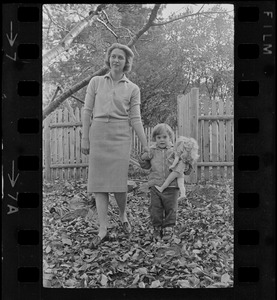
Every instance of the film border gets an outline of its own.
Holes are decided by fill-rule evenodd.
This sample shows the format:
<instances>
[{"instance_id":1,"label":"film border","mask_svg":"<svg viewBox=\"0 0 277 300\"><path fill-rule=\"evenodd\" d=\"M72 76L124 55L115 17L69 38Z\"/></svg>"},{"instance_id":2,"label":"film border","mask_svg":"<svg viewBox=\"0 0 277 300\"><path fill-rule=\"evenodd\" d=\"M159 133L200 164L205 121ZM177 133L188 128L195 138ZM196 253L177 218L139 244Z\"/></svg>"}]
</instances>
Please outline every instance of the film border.
<instances>
[{"instance_id":1,"label":"film border","mask_svg":"<svg viewBox=\"0 0 277 300\"><path fill-rule=\"evenodd\" d=\"M273 137L275 133L273 126L275 121L275 52L275 1L231 1L235 9L235 129L235 196L235 228L234 232L235 246L234 289L170 290L162 290L164 296L188 297L190 299L199 299L203 297L214 299L273 299L275 275L273 260L275 248L274 232L275 192L274 180L275 150ZM127 299L135 297L137 292L131 289L122 291L55 289L46 289L42 287L42 175L40 171L42 167L42 155L41 151L42 137L41 122L42 118L41 105L42 94L41 55L38 51L41 47L41 38L42 4L4 4L2 25L4 56L2 73L4 78L2 91L3 157L2 163L3 171L4 191L2 205L2 231L3 241L2 264L3 268L2 293L3 299L57 299L62 296L71 299L81 296L87 299L92 296L106 296L117 295ZM154 297L155 290L140 291L141 295ZM33 53L28 59L27 51ZM19 58L25 55L24 59Z\"/></svg>"}]
</instances>

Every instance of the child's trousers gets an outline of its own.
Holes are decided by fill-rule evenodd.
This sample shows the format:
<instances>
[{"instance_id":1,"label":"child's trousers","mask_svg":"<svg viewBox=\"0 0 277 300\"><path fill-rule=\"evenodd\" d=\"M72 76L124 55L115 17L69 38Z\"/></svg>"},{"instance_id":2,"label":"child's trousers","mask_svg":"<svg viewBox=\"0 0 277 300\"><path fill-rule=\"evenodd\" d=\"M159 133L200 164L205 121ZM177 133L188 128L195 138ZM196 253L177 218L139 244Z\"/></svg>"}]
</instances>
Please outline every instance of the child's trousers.
<instances>
[{"instance_id":1,"label":"child's trousers","mask_svg":"<svg viewBox=\"0 0 277 300\"><path fill-rule=\"evenodd\" d=\"M178 188L167 188L161 193L154 187L150 187L150 195L151 201L149 209L150 216L152 223L153 227L162 227L175 226L176 222L177 216L178 201L177 200L179 192Z\"/></svg>"}]
</instances>

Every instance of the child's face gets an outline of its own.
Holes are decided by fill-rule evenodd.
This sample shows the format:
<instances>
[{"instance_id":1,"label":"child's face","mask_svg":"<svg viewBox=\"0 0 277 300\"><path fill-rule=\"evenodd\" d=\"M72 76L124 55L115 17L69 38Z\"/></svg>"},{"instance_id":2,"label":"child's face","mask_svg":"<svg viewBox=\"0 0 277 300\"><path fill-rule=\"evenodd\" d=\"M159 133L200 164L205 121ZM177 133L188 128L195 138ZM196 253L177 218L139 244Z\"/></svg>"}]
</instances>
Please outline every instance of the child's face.
<instances>
[{"instance_id":1,"label":"child's face","mask_svg":"<svg viewBox=\"0 0 277 300\"><path fill-rule=\"evenodd\" d=\"M170 142L170 138L168 134L167 133L163 133L161 134L156 136L156 143L157 147L162 148L162 149L167 147L168 146Z\"/></svg>"}]
</instances>

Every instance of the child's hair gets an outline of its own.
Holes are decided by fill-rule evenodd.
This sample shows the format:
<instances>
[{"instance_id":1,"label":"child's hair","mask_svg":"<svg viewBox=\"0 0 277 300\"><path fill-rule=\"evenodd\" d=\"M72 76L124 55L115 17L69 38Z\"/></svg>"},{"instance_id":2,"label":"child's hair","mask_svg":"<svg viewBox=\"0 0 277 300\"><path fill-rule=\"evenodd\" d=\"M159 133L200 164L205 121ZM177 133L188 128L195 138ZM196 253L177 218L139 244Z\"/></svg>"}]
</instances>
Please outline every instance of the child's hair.
<instances>
[{"instance_id":1,"label":"child's hair","mask_svg":"<svg viewBox=\"0 0 277 300\"><path fill-rule=\"evenodd\" d=\"M161 124L157 124L153 129L152 134L152 141L156 142L156 136L159 135L164 134L164 133L168 134L168 135L172 143L174 139L174 135L173 131L169 125L165 123L159 123Z\"/></svg>"},{"instance_id":2,"label":"child's hair","mask_svg":"<svg viewBox=\"0 0 277 300\"><path fill-rule=\"evenodd\" d=\"M194 162L196 162L199 157L198 153L198 149L199 149L197 141L193 138L186 137L182 136L181 136L177 139L176 146L176 151L179 153L181 153L181 159L182 157L182 153L185 148L189 154L189 159L193 161Z\"/></svg>"}]
</instances>

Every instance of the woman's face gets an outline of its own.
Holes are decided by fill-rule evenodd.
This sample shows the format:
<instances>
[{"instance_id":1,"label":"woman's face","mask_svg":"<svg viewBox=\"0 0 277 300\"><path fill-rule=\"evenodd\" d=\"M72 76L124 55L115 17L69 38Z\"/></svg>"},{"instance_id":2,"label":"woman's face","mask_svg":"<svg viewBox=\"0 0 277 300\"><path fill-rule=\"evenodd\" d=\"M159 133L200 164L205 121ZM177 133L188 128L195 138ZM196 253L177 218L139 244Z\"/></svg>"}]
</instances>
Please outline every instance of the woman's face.
<instances>
[{"instance_id":1,"label":"woman's face","mask_svg":"<svg viewBox=\"0 0 277 300\"><path fill-rule=\"evenodd\" d=\"M124 51L116 48L117 49L113 49L110 55L110 59L109 59L111 70L117 72L123 72L124 66L125 68L126 60L126 56Z\"/></svg>"}]
</instances>

